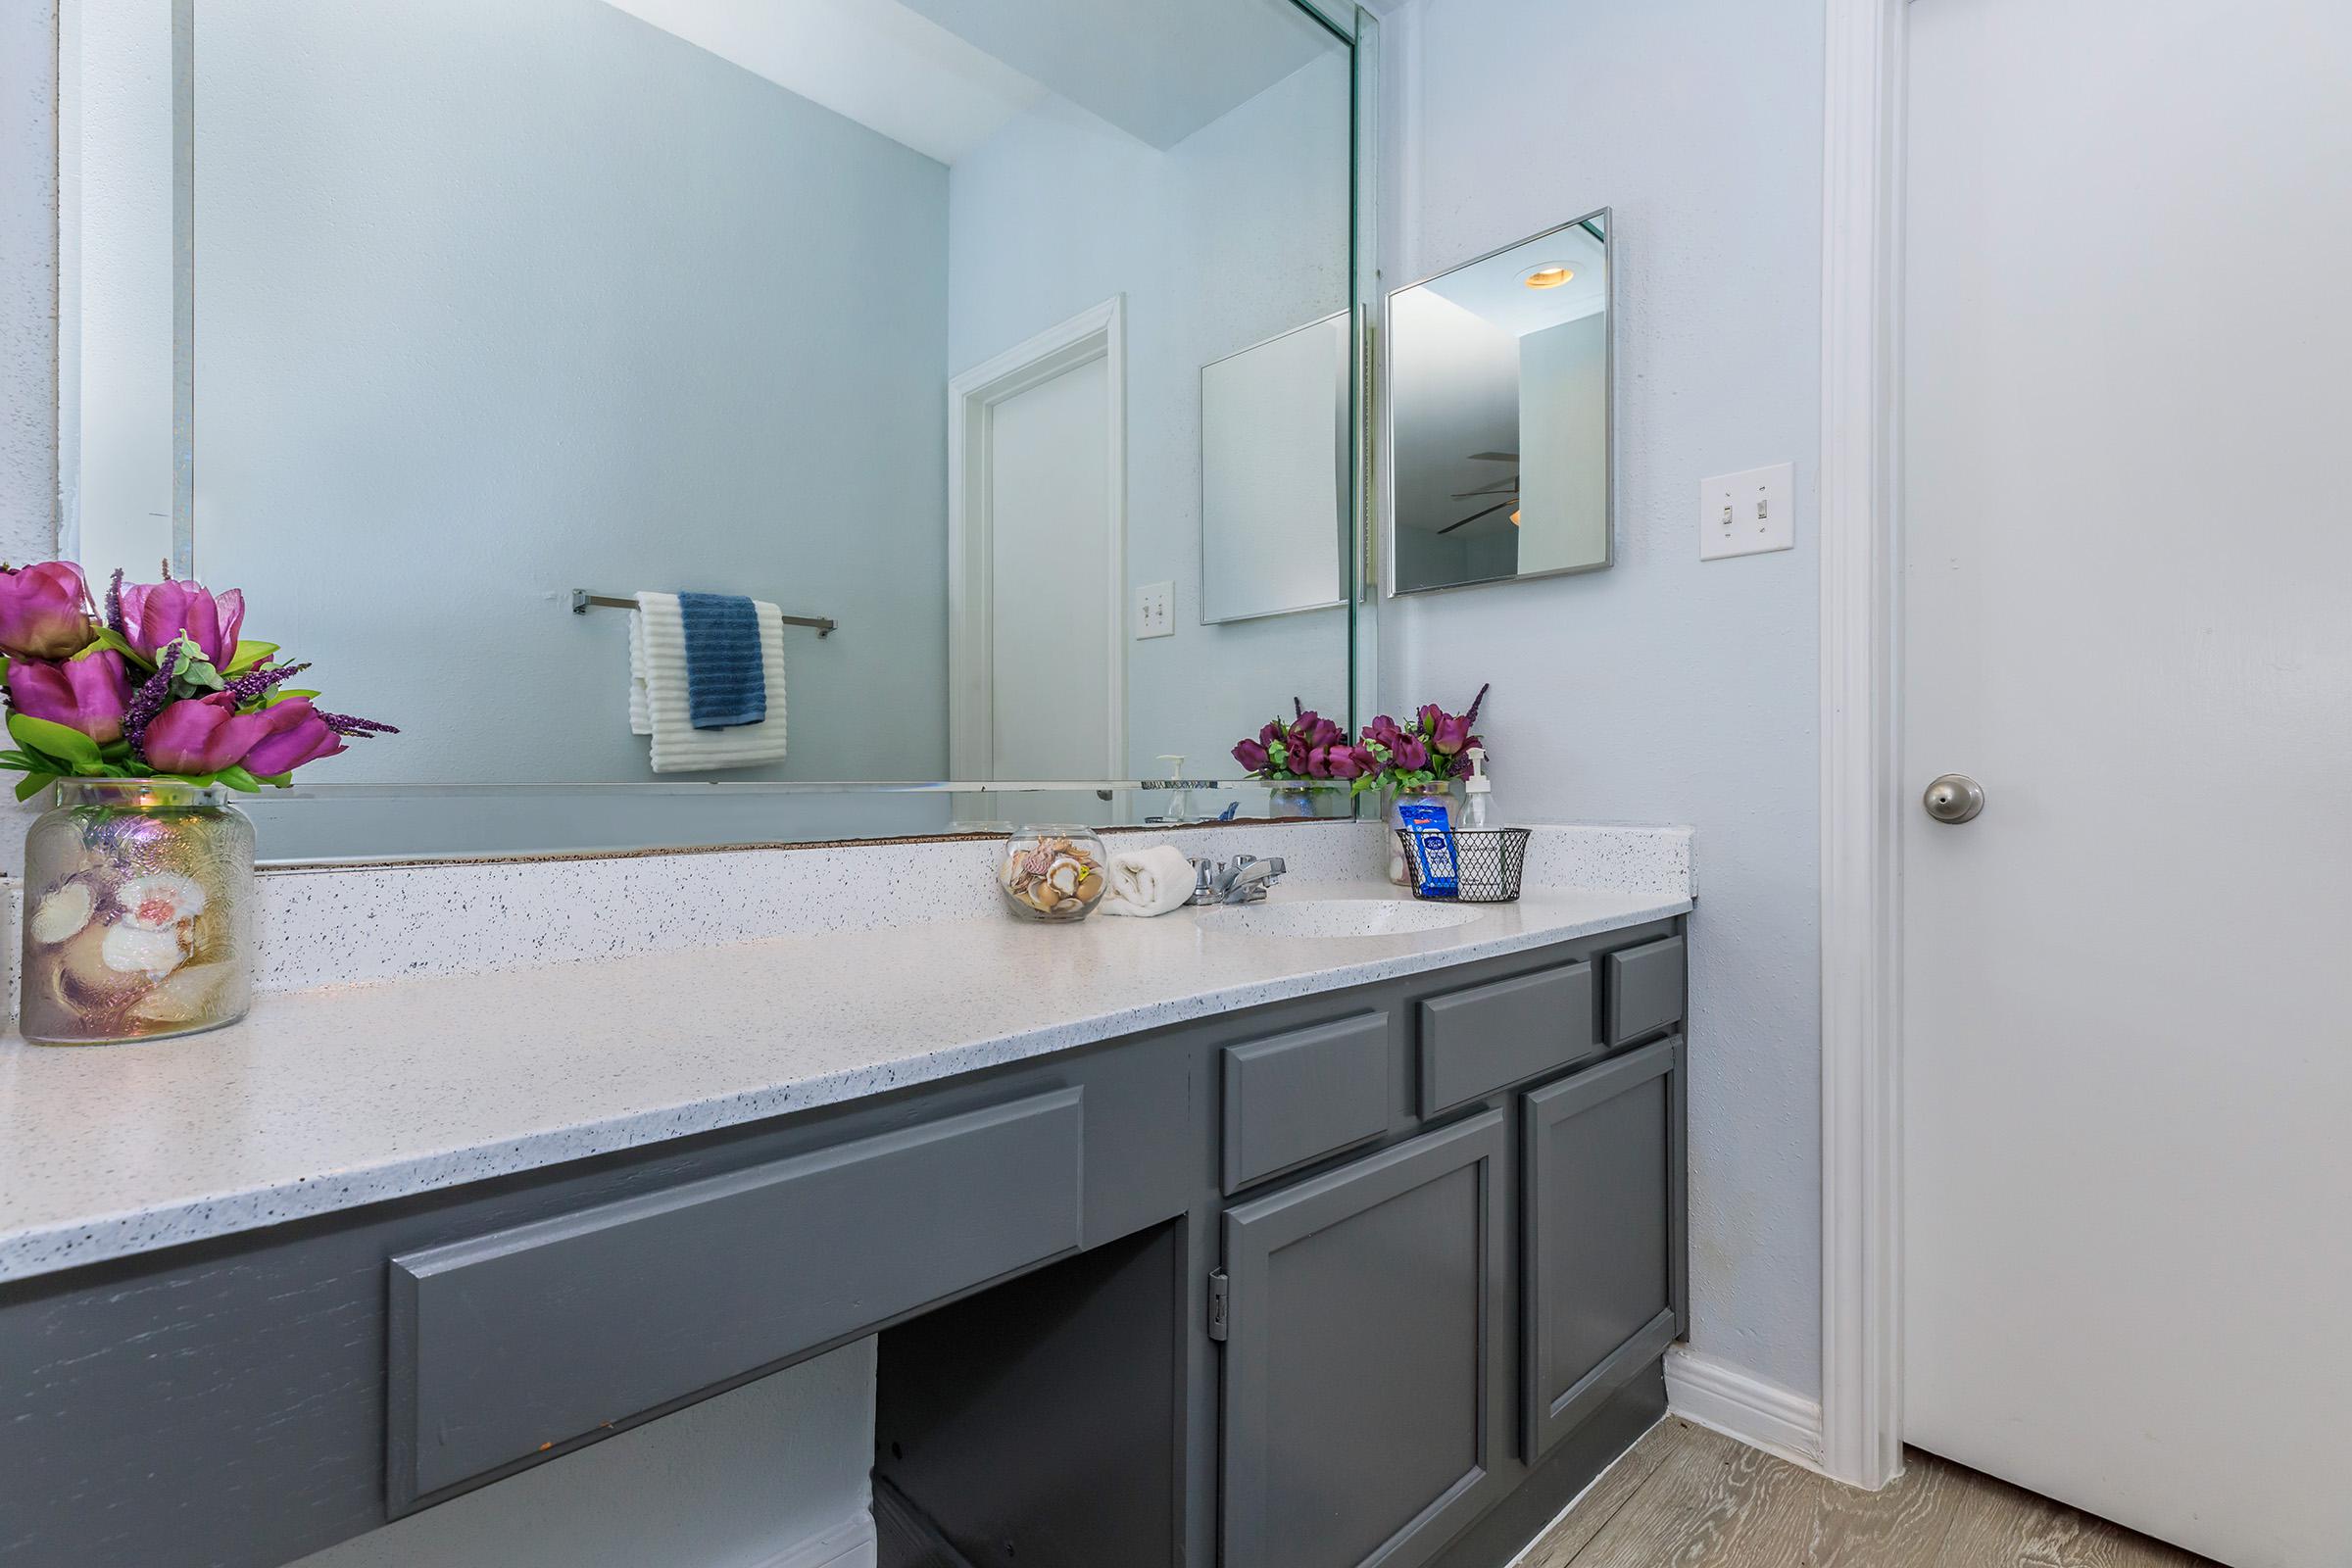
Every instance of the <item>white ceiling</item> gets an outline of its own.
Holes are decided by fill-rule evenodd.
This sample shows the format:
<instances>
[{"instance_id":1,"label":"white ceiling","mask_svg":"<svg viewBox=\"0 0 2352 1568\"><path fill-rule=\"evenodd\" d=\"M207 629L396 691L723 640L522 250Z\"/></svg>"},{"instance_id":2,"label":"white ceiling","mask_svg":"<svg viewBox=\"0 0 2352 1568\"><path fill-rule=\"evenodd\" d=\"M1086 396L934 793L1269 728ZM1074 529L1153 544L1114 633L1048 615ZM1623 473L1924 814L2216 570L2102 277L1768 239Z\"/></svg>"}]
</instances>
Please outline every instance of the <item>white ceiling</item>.
<instances>
[{"instance_id":1,"label":"white ceiling","mask_svg":"<svg viewBox=\"0 0 2352 1568\"><path fill-rule=\"evenodd\" d=\"M615 7L944 164L952 165L1046 95L1046 87L896 0L610 0Z\"/></svg>"},{"instance_id":2,"label":"white ceiling","mask_svg":"<svg viewBox=\"0 0 2352 1568\"><path fill-rule=\"evenodd\" d=\"M1156 148L1167 149L1320 56L1341 47L1334 36L1290 0L907 0L921 13L1077 104Z\"/></svg>"},{"instance_id":3,"label":"white ceiling","mask_svg":"<svg viewBox=\"0 0 2352 1568\"><path fill-rule=\"evenodd\" d=\"M609 0L610 4L950 166L1049 94L1057 94L1156 148L1172 146L1330 50L1338 41L1289 0Z\"/></svg>"},{"instance_id":4,"label":"white ceiling","mask_svg":"<svg viewBox=\"0 0 2352 1568\"><path fill-rule=\"evenodd\" d=\"M1606 247L1581 227L1570 227L1428 281L1422 286L1517 338L1601 312L1606 305ZM1549 289L1531 289L1522 281L1528 272L1551 266L1567 266L1575 274L1568 283Z\"/></svg>"}]
</instances>

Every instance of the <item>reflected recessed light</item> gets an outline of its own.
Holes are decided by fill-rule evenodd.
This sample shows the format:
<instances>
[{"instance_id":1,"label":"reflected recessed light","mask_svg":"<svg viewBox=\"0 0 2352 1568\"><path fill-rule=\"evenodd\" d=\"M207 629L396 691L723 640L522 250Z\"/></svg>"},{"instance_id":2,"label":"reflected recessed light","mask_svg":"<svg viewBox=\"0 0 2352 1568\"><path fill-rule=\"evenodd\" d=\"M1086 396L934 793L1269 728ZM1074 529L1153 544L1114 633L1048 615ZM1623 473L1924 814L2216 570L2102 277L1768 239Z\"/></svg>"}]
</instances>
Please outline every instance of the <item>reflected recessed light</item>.
<instances>
[{"instance_id":1,"label":"reflected recessed light","mask_svg":"<svg viewBox=\"0 0 2352 1568\"><path fill-rule=\"evenodd\" d=\"M1528 287L1534 289L1547 289L1559 287L1572 280L1575 274L1572 269L1560 264L1546 264L1522 274L1521 281Z\"/></svg>"}]
</instances>

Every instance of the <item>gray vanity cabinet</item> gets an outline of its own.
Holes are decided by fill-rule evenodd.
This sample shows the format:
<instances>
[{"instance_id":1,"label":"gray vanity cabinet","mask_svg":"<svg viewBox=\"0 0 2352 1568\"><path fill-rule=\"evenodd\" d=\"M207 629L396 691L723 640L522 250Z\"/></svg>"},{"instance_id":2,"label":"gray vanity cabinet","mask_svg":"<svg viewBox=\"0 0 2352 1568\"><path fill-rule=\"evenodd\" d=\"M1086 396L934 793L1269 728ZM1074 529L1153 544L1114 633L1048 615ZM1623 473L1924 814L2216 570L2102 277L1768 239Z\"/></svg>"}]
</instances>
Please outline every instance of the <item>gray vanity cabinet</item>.
<instances>
[{"instance_id":1,"label":"gray vanity cabinet","mask_svg":"<svg viewBox=\"0 0 2352 1568\"><path fill-rule=\"evenodd\" d=\"M1684 1287L1683 1039L1675 1035L1529 1093L1522 1098L1522 1453L1533 1465L1628 1379L1656 1360L1681 1332Z\"/></svg>"},{"instance_id":2,"label":"gray vanity cabinet","mask_svg":"<svg viewBox=\"0 0 2352 1568\"><path fill-rule=\"evenodd\" d=\"M1507 1450L1508 1252L1499 1206L1509 1133L1502 1111L1489 1110L1225 1212L1223 1404L1222 1568L1414 1568L1495 1499L1497 1459Z\"/></svg>"}]
</instances>

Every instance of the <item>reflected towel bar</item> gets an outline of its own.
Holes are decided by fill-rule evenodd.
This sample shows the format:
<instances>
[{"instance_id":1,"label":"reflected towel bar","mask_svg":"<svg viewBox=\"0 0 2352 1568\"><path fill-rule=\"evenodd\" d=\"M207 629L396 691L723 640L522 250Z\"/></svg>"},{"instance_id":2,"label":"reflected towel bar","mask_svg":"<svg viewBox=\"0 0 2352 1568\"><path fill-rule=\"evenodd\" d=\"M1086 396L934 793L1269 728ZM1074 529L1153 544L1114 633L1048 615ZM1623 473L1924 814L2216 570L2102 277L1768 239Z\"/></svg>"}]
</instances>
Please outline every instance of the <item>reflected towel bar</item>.
<instances>
[{"instance_id":1,"label":"reflected towel bar","mask_svg":"<svg viewBox=\"0 0 2352 1568\"><path fill-rule=\"evenodd\" d=\"M596 593L576 588L572 593L571 608L574 614L585 613L590 607L633 610L638 609L636 599ZM837 622L828 617L810 617L783 614L778 617L783 624L816 628L820 638L828 636L836 629Z\"/></svg>"}]
</instances>

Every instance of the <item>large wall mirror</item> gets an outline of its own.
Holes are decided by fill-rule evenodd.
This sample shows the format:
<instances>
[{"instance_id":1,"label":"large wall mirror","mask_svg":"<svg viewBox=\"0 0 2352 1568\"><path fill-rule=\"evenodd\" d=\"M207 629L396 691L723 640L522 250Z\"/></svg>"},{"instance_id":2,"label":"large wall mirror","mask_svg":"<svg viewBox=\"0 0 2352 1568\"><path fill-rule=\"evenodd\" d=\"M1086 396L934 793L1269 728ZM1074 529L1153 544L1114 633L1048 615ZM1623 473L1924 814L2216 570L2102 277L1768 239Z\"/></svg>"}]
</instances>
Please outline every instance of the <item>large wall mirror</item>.
<instances>
[{"instance_id":1,"label":"large wall mirror","mask_svg":"<svg viewBox=\"0 0 2352 1568\"><path fill-rule=\"evenodd\" d=\"M266 858L401 857L935 832L1065 812L1097 821L1264 809L1228 749L1296 700L1329 714L1350 710L1355 596L1341 586L1353 517L1353 11L1314 0L158 0L67 6L65 546L100 580L117 564L148 579L163 557L212 587L245 591L251 630L316 662L339 707L400 725L399 739L354 749L256 807ZM630 718L630 607L639 591L746 595L784 612L780 759L662 772ZM1180 774L1217 788L1146 788Z\"/></svg>"},{"instance_id":2,"label":"large wall mirror","mask_svg":"<svg viewBox=\"0 0 2352 1568\"><path fill-rule=\"evenodd\" d=\"M1610 275L1610 214L1603 210L1389 295L1387 306L1391 592L1405 593L1598 569L1611 564L1613 549L1611 416L1613 314Z\"/></svg>"}]
</instances>

